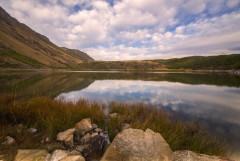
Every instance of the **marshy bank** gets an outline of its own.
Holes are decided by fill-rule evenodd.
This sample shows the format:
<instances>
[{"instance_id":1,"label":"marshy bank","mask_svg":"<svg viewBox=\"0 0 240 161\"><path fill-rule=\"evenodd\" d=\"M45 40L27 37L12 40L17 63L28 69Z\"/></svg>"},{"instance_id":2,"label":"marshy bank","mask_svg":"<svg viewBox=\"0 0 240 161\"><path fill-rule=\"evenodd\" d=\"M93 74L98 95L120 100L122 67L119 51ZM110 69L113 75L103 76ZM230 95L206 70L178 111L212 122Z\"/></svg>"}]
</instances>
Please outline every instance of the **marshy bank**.
<instances>
[{"instance_id":1,"label":"marshy bank","mask_svg":"<svg viewBox=\"0 0 240 161\"><path fill-rule=\"evenodd\" d=\"M16 154L18 149L28 149L30 148L45 149L50 152L54 151L56 149L61 149L62 145L55 140L58 133L70 128L84 118L89 118L102 129L107 130L111 142L117 134L121 131L124 125L129 124L130 127L145 130L149 128L156 132L159 132L168 143L173 151L187 149L195 152L212 155L218 155L225 156L227 152L227 146L209 133L196 123L193 122L189 123L184 122L167 113L166 111L150 107L140 103L130 104L113 102L107 107L105 104L93 102L89 102L85 100L81 100L75 103L58 101L47 97L36 97L24 101L18 102L15 97L6 95L0 95L0 124L1 128L0 135L0 139L1 143L4 142L5 137L9 136L15 139L15 143L11 145L0 145L0 156L2 155L9 160L13 160ZM110 108L108 110L110 114L115 113L116 117L107 117L105 114L106 108ZM35 133L28 132L30 128L38 129ZM22 130L18 130L20 125Z\"/></svg>"}]
</instances>

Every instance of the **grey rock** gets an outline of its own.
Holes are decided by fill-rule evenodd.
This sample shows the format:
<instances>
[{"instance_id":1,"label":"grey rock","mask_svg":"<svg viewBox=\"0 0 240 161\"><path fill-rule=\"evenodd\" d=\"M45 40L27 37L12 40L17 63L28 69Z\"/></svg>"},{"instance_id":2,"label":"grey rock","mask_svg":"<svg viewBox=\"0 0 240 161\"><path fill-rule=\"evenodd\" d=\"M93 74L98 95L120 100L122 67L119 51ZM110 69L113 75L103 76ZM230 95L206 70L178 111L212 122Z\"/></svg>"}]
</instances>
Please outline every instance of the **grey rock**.
<instances>
[{"instance_id":1,"label":"grey rock","mask_svg":"<svg viewBox=\"0 0 240 161\"><path fill-rule=\"evenodd\" d=\"M217 156L211 156L203 154L196 153L188 150L185 150L181 151L175 151L172 156L172 161L232 161L228 159L223 157Z\"/></svg>"},{"instance_id":2,"label":"grey rock","mask_svg":"<svg viewBox=\"0 0 240 161\"><path fill-rule=\"evenodd\" d=\"M84 119L79 122L75 125L75 127L77 130L81 130L87 132L92 130L93 128L91 123L91 119L89 118L85 118L87 119Z\"/></svg>"},{"instance_id":3,"label":"grey rock","mask_svg":"<svg viewBox=\"0 0 240 161\"><path fill-rule=\"evenodd\" d=\"M92 128L95 129L99 127L95 124L92 124Z\"/></svg>"},{"instance_id":4,"label":"grey rock","mask_svg":"<svg viewBox=\"0 0 240 161\"><path fill-rule=\"evenodd\" d=\"M61 161L85 161L85 158L83 156L79 155L69 155L60 160Z\"/></svg>"},{"instance_id":5,"label":"grey rock","mask_svg":"<svg viewBox=\"0 0 240 161\"><path fill-rule=\"evenodd\" d=\"M96 151L101 150L106 148L103 147L108 146L108 144L104 137L100 135L97 135L93 137L86 143L86 148L84 148L82 152L83 156L87 156L93 152Z\"/></svg>"},{"instance_id":6,"label":"grey rock","mask_svg":"<svg viewBox=\"0 0 240 161\"><path fill-rule=\"evenodd\" d=\"M28 132L31 133L36 133L37 131L37 129L35 128L32 128L28 129Z\"/></svg>"},{"instance_id":7,"label":"grey rock","mask_svg":"<svg viewBox=\"0 0 240 161\"><path fill-rule=\"evenodd\" d=\"M76 147L76 151L81 152L79 153L83 153L83 150L87 148L89 146L85 145L81 145Z\"/></svg>"},{"instance_id":8,"label":"grey rock","mask_svg":"<svg viewBox=\"0 0 240 161\"><path fill-rule=\"evenodd\" d=\"M16 142L15 139L9 136L7 136L6 138L5 136L5 141L1 144L4 145L11 145L15 143Z\"/></svg>"},{"instance_id":9,"label":"grey rock","mask_svg":"<svg viewBox=\"0 0 240 161\"><path fill-rule=\"evenodd\" d=\"M96 127L95 132L101 133L103 130L101 128L97 128Z\"/></svg>"},{"instance_id":10,"label":"grey rock","mask_svg":"<svg viewBox=\"0 0 240 161\"><path fill-rule=\"evenodd\" d=\"M74 142L80 142L80 140L85 134L86 136L86 132L82 130L76 129L73 134L73 138Z\"/></svg>"},{"instance_id":11,"label":"grey rock","mask_svg":"<svg viewBox=\"0 0 240 161\"><path fill-rule=\"evenodd\" d=\"M58 161L64 158L69 155L69 152L64 150L56 150L52 153L51 157L47 160L50 161Z\"/></svg>"},{"instance_id":12,"label":"grey rock","mask_svg":"<svg viewBox=\"0 0 240 161\"><path fill-rule=\"evenodd\" d=\"M92 135L88 133L80 139L80 141L83 145L84 144L90 140L91 136Z\"/></svg>"},{"instance_id":13,"label":"grey rock","mask_svg":"<svg viewBox=\"0 0 240 161\"><path fill-rule=\"evenodd\" d=\"M129 129L124 130L118 134L110 145L106 152L101 160L104 161L123 161L121 160L136 161L138 160L143 161L170 161L171 159L172 151L167 143L159 133L156 133L149 129L148 129L144 132L143 130L137 129L133 129L129 128Z\"/></svg>"},{"instance_id":14,"label":"grey rock","mask_svg":"<svg viewBox=\"0 0 240 161\"><path fill-rule=\"evenodd\" d=\"M17 154L15 158L15 161L46 161L50 156L50 154L45 150L28 149L27 149L23 150L18 150Z\"/></svg>"},{"instance_id":15,"label":"grey rock","mask_svg":"<svg viewBox=\"0 0 240 161\"><path fill-rule=\"evenodd\" d=\"M98 133L96 132L91 134L91 138L98 135Z\"/></svg>"}]
</instances>

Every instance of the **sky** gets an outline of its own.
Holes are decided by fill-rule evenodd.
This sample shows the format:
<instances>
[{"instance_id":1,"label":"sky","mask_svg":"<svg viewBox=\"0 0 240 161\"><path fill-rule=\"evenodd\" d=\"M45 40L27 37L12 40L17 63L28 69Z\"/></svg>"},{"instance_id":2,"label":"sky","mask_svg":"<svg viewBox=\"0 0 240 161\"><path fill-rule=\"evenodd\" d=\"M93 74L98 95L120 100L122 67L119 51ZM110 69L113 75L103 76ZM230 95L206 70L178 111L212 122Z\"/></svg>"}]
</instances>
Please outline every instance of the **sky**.
<instances>
[{"instance_id":1,"label":"sky","mask_svg":"<svg viewBox=\"0 0 240 161\"><path fill-rule=\"evenodd\" d=\"M84 51L96 60L138 60L161 59L199 55L215 55L235 53L240 53L240 0L33 0L0 0L0 5L11 15L23 23L24 23L36 31L48 37L55 44Z\"/></svg>"}]
</instances>

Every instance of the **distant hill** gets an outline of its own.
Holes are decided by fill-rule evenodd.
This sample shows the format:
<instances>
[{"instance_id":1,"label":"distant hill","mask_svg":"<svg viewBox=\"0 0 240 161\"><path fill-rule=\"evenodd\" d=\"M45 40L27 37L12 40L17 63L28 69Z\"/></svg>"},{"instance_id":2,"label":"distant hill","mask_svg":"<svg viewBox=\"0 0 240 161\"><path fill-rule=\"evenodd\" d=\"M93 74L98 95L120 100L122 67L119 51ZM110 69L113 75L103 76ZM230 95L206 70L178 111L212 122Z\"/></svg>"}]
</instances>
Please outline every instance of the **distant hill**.
<instances>
[{"instance_id":1,"label":"distant hill","mask_svg":"<svg viewBox=\"0 0 240 161\"><path fill-rule=\"evenodd\" d=\"M218 70L223 70L240 69L240 54L230 54L232 55L228 55L208 56L196 56L180 58L167 59L165 60L161 59L152 61L157 62L163 65L167 68L172 69L190 69L197 70L195 69Z\"/></svg>"},{"instance_id":2,"label":"distant hill","mask_svg":"<svg viewBox=\"0 0 240 161\"><path fill-rule=\"evenodd\" d=\"M83 52L75 49L69 49L65 47L62 47L63 50L68 54L81 60L86 61L91 61L89 60L93 61L94 59L90 57L90 56Z\"/></svg>"},{"instance_id":3,"label":"distant hill","mask_svg":"<svg viewBox=\"0 0 240 161\"><path fill-rule=\"evenodd\" d=\"M60 68L77 67L79 63L81 63L84 61L89 61L93 59L85 53L78 50L63 48L59 47L50 41L47 37L36 32L24 24L19 22L19 21L9 15L4 9L0 7L0 67L26 68Z\"/></svg>"}]
</instances>

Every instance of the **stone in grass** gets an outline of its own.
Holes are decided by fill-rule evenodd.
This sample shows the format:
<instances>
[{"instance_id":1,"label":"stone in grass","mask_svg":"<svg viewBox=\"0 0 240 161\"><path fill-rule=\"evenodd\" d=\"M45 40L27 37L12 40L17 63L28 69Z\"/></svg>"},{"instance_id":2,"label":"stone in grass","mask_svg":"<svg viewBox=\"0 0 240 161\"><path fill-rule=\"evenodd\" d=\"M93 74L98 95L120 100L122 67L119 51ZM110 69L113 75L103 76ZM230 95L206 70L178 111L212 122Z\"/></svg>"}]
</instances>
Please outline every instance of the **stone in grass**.
<instances>
[{"instance_id":1,"label":"stone in grass","mask_svg":"<svg viewBox=\"0 0 240 161\"><path fill-rule=\"evenodd\" d=\"M102 158L101 161L110 161L114 160L115 161L130 160L159 161L170 161L171 159L172 151L169 146L168 144L159 133L156 133L149 129L148 129L144 132L143 130L139 129L133 129L129 128L129 129L124 130L118 134L110 145L109 147Z\"/></svg>"},{"instance_id":2,"label":"stone in grass","mask_svg":"<svg viewBox=\"0 0 240 161\"><path fill-rule=\"evenodd\" d=\"M73 148L74 144L73 138L73 134L75 130L75 128L71 128L73 129L69 129L63 132L58 133L57 138L58 142L59 141L65 142L63 143L67 146L65 147L72 148Z\"/></svg>"},{"instance_id":3,"label":"stone in grass","mask_svg":"<svg viewBox=\"0 0 240 161\"><path fill-rule=\"evenodd\" d=\"M96 127L95 132L101 133L103 130L101 128L97 128Z\"/></svg>"},{"instance_id":4,"label":"stone in grass","mask_svg":"<svg viewBox=\"0 0 240 161\"><path fill-rule=\"evenodd\" d=\"M11 145L15 143L16 142L15 139L9 136L7 136L6 138L5 136L5 141L1 144L4 145Z\"/></svg>"},{"instance_id":5,"label":"stone in grass","mask_svg":"<svg viewBox=\"0 0 240 161\"><path fill-rule=\"evenodd\" d=\"M56 150L52 153L51 157L47 160L50 161L58 161L64 158L69 155L69 152L64 150Z\"/></svg>"},{"instance_id":6,"label":"stone in grass","mask_svg":"<svg viewBox=\"0 0 240 161\"><path fill-rule=\"evenodd\" d=\"M72 137L75 130L75 128L71 128L73 129L69 129L65 131L61 132L57 134L57 140L59 141L63 141L70 140L68 139Z\"/></svg>"},{"instance_id":7,"label":"stone in grass","mask_svg":"<svg viewBox=\"0 0 240 161\"><path fill-rule=\"evenodd\" d=\"M45 150L28 149L27 149L23 150L19 150L18 149L17 154L15 158L15 161L46 161L50 156L50 154Z\"/></svg>"},{"instance_id":8,"label":"stone in grass","mask_svg":"<svg viewBox=\"0 0 240 161\"><path fill-rule=\"evenodd\" d=\"M73 134L73 141L76 142L80 142L81 138L86 134L86 132L82 130L76 129Z\"/></svg>"},{"instance_id":9,"label":"stone in grass","mask_svg":"<svg viewBox=\"0 0 240 161\"><path fill-rule=\"evenodd\" d=\"M109 114L110 118L115 118L119 116L119 114L117 113L111 113L113 114Z\"/></svg>"},{"instance_id":10,"label":"stone in grass","mask_svg":"<svg viewBox=\"0 0 240 161\"><path fill-rule=\"evenodd\" d=\"M183 150L181 151L177 151L173 152L172 159L172 161L232 161L228 159L223 157L217 156L213 156L202 154L197 153L187 150Z\"/></svg>"},{"instance_id":11,"label":"stone in grass","mask_svg":"<svg viewBox=\"0 0 240 161\"><path fill-rule=\"evenodd\" d=\"M99 127L95 124L92 124L92 128L95 129Z\"/></svg>"},{"instance_id":12,"label":"stone in grass","mask_svg":"<svg viewBox=\"0 0 240 161\"><path fill-rule=\"evenodd\" d=\"M33 134L37 132L37 129L35 128L31 128L27 130L28 132Z\"/></svg>"},{"instance_id":13,"label":"stone in grass","mask_svg":"<svg viewBox=\"0 0 240 161\"><path fill-rule=\"evenodd\" d=\"M86 145L81 152L84 155L82 156L87 156L93 152L96 151L100 150L104 150L106 146L107 147L108 146L108 142L104 137L100 135L97 135L93 137L86 143Z\"/></svg>"},{"instance_id":14,"label":"stone in grass","mask_svg":"<svg viewBox=\"0 0 240 161\"><path fill-rule=\"evenodd\" d=\"M80 145L76 147L76 151L81 152L79 153L83 153L84 149L85 149L89 146L85 145Z\"/></svg>"},{"instance_id":15,"label":"stone in grass","mask_svg":"<svg viewBox=\"0 0 240 161\"><path fill-rule=\"evenodd\" d=\"M69 155L60 160L58 161L85 161L85 158L80 155Z\"/></svg>"},{"instance_id":16,"label":"stone in grass","mask_svg":"<svg viewBox=\"0 0 240 161\"><path fill-rule=\"evenodd\" d=\"M75 128L78 130L84 131L86 133L92 130L93 128L91 123L91 119L89 118L85 118L87 119L83 119L75 125Z\"/></svg>"}]
</instances>

